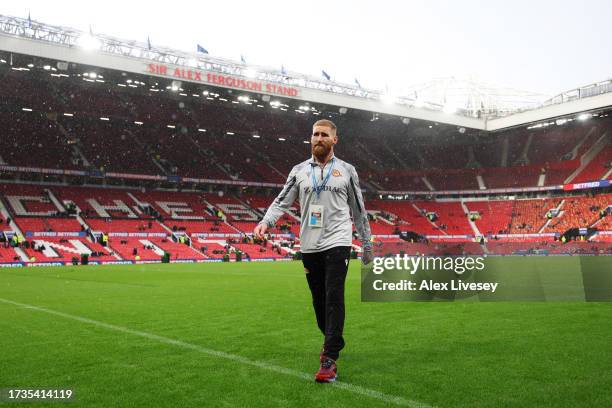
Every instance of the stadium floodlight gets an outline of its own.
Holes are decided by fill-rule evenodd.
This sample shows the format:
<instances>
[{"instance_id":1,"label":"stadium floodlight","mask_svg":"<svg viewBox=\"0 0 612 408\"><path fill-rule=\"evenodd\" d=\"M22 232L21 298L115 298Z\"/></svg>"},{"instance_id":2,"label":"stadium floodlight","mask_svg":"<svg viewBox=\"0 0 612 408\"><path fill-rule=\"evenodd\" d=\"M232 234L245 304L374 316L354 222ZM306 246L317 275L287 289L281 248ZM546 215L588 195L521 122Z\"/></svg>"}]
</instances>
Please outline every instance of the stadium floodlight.
<instances>
[{"instance_id":1,"label":"stadium floodlight","mask_svg":"<svg viewBox=\"0 0 612 408\"><path fill-rule=\"evenodd\" d=\"M583 121L584 121L590 118L591 116L591 114L587 113L581 113L577 118L578 120Z\"/></svg>"},{"instance_id":2,"label":"stadium floodlight","mask_svg":"<svg viewBox=\"0 0 612 408\"><path fill-rule=\"evenodd\" d=\"M345 107L340 107L339 109L339 113L342 114L346 114L348 111L349 110Z\"/></svg>"},{"instance_id":3,"label":"stadium floodlight","mask_svg":"<svg viewBox=\"0 0 612 408\"><path fill-rule=\"evenodd\" d=\"M270 104L273 108L277 108L280 107L281 104L280 101L274 100L275 101L271 101Z\"/></svg>"},{"instance_id":4,"label":"stadium floodlight","mask_svg":"<svg viewBox=\"0 0 612 408\"><path fill-rule=\"evenodd\" d=\"M269 102L271 98L270 97L269 95L264 95L263 94L262 99L265 102Z\"/></svg>"},{"instance_id":5,"label":"stadium floodlight","mask_svg":"<svg viewBox=\"0 0 612 408\"><path fill-rule=\"evenodd\" d=\"M233 132L227 131L226 134L229 135L235 135L235 133Z\"/></svg>"},{"instance_id":6,"label":"stadium floodlight","mask_svg":"<svg viewBox=\"0 0 612 408\"><path fill-rule=\"evenodd\" d=\"M22 108L22 111L32 112L32 109L30 108L24 108L26 107Z\"/></svg>"},{"instance_id":7,"label":"stadium floodlight","mask_svg":"<svg viewBox=\"0 0 612 408\"><path fill-rule=\"evenodd\" d=\"M406 125L409 125L410 123L410 118L402 118L402 123Z\"/></svg>"},{"instance_id":8,"label":"stadium floodlight","mask_svg":"<svg viewBox=\"0 0 612 408\"><path fill-rule=\"evenodd\" d=\"M77 43L78 46L86 50L93 50L100 49L101 45L102 45L101 41L90 34L84 34L78 38Z\"/></svg>"},{"instance_id":9,"label":"stadium floodlight","mask_svg":"<svg viewBox=\"0 0 612 408\"><path fill-rule=\"evenodd\" d=\"M239 95L237 99L242 102L249 102L249 97L245 95L241 95L240 97Z\"/></svg>"},{"instance_id":10,"label":"stadium floodlight","mask_svg":"<svg viewBox=\"0 0 612 408\"><path fill-rule=\"evenodd\" d=\"M206 132L206 129L200 128L198 128L198 131L201 132Z\"/></svg>"},{"instance_id":11,"label":"stadium floodlight","mask_svg":"<svg viewBox=\"0 0 612 408\"><path fill-rule=\"evenodd\" d=\"M34 67L34 64L31 63L27 65L27 67L32 68Z\"/></svg>"},{"instance_id":12,"label":"stadium floodlight","mask_svg":"<svg viewBox=\"0 0 612 408\"><path fill-rule=\"evenodd\" d=\"M180 89L182 84L181 81L179 81L173 80L171 83L170 89L175 92L176 92Z\"/></svg>"},{"instance_id":13,"label":"stadium floodlight","mask_svg":"<svg viewBox=\"0 0 612 408\"><path fill-rule=\"evenodd\" d=\"M142 125L144 123L140 121L134 121L134 124L138 125Z\"/></svg>"},{"instance_id":14,"label":"stadium floodlight","mask_svg":"<svg viewBox=\"0 0 612 408\"><path fill-rule=\"evenodd\" d=\"M306 140L304 140L303 143L306 144L310 144L310 141Z\"/></svg>"},{"instance_id":15,"label":"stadium floodlight","mask_svg":"<svg viewBox=\"0 0 612 408\"><path fill-rule=\"evenodd\" d=\"M97 77L97 73L93 72L90 72L89 74L89 78L94 79L98 78Z\"/></svg>"},{"instance_id":16,"label":"stadium floodlight","mask_svg":"<svg viewBox=\"0 0 612 408\"><path fill-rule=\"evenodd\" d=\"M279 137L278 140L281 141L286 141L286 139L284 138Z\"/></svg>"},{"instance_id":17,"label":"stadium floodlight","mask_svg":"<svg viewBox=\"0 0 612 408\"><path fill-rule=\"evenodd\" d=\"M561 118L563 119L558 119L555 121L556 125L560 126L568 122L569 121L565 118Z\"/></svg>"},{"instance_id":18,"label":"stadium floodlight","mask_svg":"<svg viewBox=\"0 0 612 408\"><path fill-rule=\"evenodd\" d=\"M107 117L100 117L100 120L107 121L111 120Z\"/></svg>"},{"instance_id":19,"label":"stadium floodlight","mask_svg":"<svg viewBox=\"0 0 612 408\"><path fill-rule=\"evenodd\" d=\"M247 77L248 78L256 78L258 74L255 70L251 68L247 68L242 71L243 75Z\"/></svg>"},{"instance_id":20,"label":"stadium floodlight","mask_svg":"<svg viewBox=\"0 0 612 408\"><path fill-rule=\"evenodd\" d=\"M305 111L309 111L310 107L306 105L303 105L299 107L299 110Z\"/></svg>"},{"instance_id":21,"label":"stadium floodlight","mask_svg":"<svg viewBox=\"0 0 612 408\"><path fill-rule=\"evenodd\" d=\"M65 113L63 115L68 117L72 117L75 115L71 113Z\"/></svg>"},{"instance_id":22,"label":"stadium floodlight","mask_svg":"<svg viewBox=\"0 0 612 408\"><path fill-rule=\"evenodd\" d=\"M455 114L457 111L457 107L453 104L449 104L446 104L443 109L443 112L447 114Z\"/></svg>"},{"instance_id":23,"label":"stadium floodlight","mask_svg":"<svg viewBox=\"0 0 612 408\"><path fill-rule=\"evenodd\" d=\"M397 102L397 97L391 93L389 92L385 92L387 93L382 94L380 98L384 103L391 104Z\"/></svg>"},{"instance_id":24,"label":"stadium floodlight","mask_svg":"<svg viewBox=\"0 0 612 408\"><path fill-rule=\"evenodd\" d=\"M51 70L51 66L49 65L44 65L43 68L45 70Z\"/></svg>"},{"instance_id":25,"label":"stadium floodlight","mask_svg":"<svg viewBox=\"0 0 612 408\"><path fill-rule=\"evenodd\" d=\"M253 134L252 137L255 138L259 138L262 137L258 134Z\"/></svg>"}]
</instances>

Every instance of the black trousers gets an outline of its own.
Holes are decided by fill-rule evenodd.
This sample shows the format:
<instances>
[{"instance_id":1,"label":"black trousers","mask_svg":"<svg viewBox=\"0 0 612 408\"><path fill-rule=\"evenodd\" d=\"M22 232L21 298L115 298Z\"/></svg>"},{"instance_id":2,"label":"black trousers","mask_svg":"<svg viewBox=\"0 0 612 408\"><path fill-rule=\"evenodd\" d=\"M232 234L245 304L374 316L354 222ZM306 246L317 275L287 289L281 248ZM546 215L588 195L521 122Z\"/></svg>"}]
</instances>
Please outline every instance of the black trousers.
<instances>
[{"instance_id":1,"label":"black trousers","mask_svg":"<svg viewBox=\"0 0 612 408\"><path fill-rule=\"evenodd\" d=\"M314 309L318 326L325 337L324 344L324 355L332 359L336 360L345 344L343 337L345 314L344 290L350 255L350 247L335 247L325 251L316 253L303 253L303 260L307 280L312 296Z\"/></svg>"}]
</instances>

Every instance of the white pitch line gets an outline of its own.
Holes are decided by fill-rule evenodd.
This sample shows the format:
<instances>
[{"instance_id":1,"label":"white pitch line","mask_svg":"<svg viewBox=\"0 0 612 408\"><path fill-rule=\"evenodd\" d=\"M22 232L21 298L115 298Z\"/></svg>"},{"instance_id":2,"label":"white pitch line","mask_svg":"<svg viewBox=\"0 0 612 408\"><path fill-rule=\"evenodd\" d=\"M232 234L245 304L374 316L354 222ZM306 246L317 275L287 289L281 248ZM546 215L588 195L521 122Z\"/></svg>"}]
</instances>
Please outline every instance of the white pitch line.
<instances>
[{"instance_id":1,"label":"white pitch line","mask_svg":"<svg viewBox=\"0 0 612 408\"><path fill-rule=\"evenodd\" d=\"M212 356L240 363L246 365L257 367L265 370L298 378L308 381L313 381L313 375L251 359L241 356L211 349L179 340L157 335L78 316L73 315L37 306L21 303L6 299L0 297L0 302L57 316L128 334L130 334L167 344L188 349ZM433 408L432 406L421 402L387 394L360 386L342 382L335 382L328 385L357 394L379 400L388 403L415 408Z\"/></svg>"}]
</instances>

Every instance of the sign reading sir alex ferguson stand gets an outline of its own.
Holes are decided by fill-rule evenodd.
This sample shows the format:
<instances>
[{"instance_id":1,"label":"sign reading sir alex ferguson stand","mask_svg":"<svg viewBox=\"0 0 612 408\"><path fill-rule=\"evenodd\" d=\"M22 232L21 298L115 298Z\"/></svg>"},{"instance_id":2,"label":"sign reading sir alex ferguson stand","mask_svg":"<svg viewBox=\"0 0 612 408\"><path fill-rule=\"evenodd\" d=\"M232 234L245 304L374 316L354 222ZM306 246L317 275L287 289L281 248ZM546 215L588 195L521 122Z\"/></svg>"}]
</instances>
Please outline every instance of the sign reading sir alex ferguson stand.
<instances>
[{"instance_id":1,"label":"sign reading sir alex ferguson stand","mask_svg":"<svg viewBox=\"0 0 612 408\"><path fill-rule=\"evenodd\" d=\"M241 77L210 72L203 70L191 69L171 66L164 64L151 63L146 65L146 73L161 76L177 80L184 80L194 82L199 82L222 87L282 96L297 97L299 96L298 88L250 79L246 79Z\"/></svg>"}]
</instances>

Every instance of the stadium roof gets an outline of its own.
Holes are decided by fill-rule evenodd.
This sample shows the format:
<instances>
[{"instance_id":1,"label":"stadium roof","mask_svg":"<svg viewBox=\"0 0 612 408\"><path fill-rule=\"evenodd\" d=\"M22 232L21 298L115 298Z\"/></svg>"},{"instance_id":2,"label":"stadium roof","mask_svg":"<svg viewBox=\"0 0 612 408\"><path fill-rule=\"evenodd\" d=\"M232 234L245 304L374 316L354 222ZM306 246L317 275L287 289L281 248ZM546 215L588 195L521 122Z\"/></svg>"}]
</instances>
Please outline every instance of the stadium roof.
<instances>
[{"instance_id":1,"label":"stadium roof","mask_svg":"<svg viewBox=\"0 0 612 408\"><path fill-rule=\"evenodd\" d=\"M299 73L246 64L201 53L191 53L134 41L124 40L105 35L45 24L28 19L0 15L0 50L76 63L193 82L201 82L216 86L242 89L275 96L281 95L285 97L337 106L341 109L358 109L472 128L492 131L599 109L612 105L612 79L569 91L549 99L544 95L511 89L495 87L472 79L441 78L412 87L400 95L391 95L385 91L365 89L358 85L344 84Z\"/></svg>"}]
</instances>

